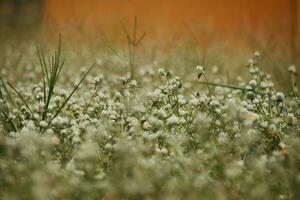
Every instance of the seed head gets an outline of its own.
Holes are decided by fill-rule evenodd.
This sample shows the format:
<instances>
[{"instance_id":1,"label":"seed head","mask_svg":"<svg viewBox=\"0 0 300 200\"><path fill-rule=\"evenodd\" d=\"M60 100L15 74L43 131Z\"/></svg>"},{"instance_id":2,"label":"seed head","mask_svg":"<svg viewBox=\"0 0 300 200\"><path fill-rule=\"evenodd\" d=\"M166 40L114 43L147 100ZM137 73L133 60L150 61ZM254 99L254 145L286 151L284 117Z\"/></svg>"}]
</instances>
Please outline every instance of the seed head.
<instances>
[{"instance_id":1,"label":"seed head","mask_svg":"<svg viewBox=\"0 0 300 200\"><path fill-rule=\"evenodd\" d=\"M276 100L280 102L284 100L284 94L281 92L277 92L276 95Z\"/></svg>"},{"instance_id":2,"label":"seed head","mask_svg":"<svg viewBox=\"0 0 300 200\"><path fill-rule=\"evenodd\" d=\"M205 72L205 70L203 66L199 65L197 67L196 65L196 70L198 74L198 80Z\"/></svg>"},{"instance_id":3,"label":"seed head","mask_svg":"<svg viewBox=\"0 0 300 200\"><path fill-rule=\"evenodd\" d=\"M296 73L296 69L295 65L290 65L288 68L288 72L292 74L295 74Z\"/></svg>"}]
</instances>

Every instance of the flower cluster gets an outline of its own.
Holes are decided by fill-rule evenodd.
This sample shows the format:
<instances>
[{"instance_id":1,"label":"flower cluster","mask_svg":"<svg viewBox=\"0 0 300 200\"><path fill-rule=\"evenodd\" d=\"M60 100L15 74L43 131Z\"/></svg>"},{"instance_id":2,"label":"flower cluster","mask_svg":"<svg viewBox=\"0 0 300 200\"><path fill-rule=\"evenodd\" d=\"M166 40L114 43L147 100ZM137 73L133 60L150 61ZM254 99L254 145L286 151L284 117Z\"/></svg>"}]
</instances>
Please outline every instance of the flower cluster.
<instances>
[{"instance_id":1,"label":"flower cluster","mask_svg":"<svg viewBox=\"0 0 300 200\"><path fill-rule=\"evenodd\" d=\"M44 92L43 83L30 80L16 83L19 95L6 85L6 80L0 80L0 199L196 199L200 197L206 199L295 199L299 196L300 180L300 100L294 80L291 88L283 91L277 89L270 76L262 70L259 60L262 55L256 51L254 57L247 65L249 72L248 81L240 81L232 85L209 79L209 71L202 66L197 66L193 73L197 80L189 80L175 75L171 71L161 68L155 74L155 67L147 65L147 69L141 70L142 78L134 80L114 75L101 74L97 71L86 79L85 83L58 113L72 89L73 84L68 77L60 76L61 82L53 92L53 96L47 108L46 116L42 117L46 107L43 99ZM287 69L293 79L297 76L296 67L292 65ZM218 75L218 70L215 66L213 75ZM80 74L75 76L75 80L81 78ZM39 77L34 72L32 77Z\"/></svg>"}]
</instances>

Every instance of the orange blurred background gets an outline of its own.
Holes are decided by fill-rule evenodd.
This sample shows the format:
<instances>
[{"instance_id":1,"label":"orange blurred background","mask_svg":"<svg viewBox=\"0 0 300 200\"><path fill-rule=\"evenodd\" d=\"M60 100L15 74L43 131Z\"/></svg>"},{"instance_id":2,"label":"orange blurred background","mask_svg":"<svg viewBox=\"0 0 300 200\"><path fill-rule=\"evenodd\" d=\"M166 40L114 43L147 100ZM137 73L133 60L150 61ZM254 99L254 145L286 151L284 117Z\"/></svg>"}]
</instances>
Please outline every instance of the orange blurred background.
<instances>
[{"instance_id":1,"label":"orange blurred background","mask_svg":"<svg viewBox=\"0 0 300 200\"><path fill-rule=\"evenodd\" d=\"M290 0L148 0L67 0L45 0L44 5L44 20L46 27L61 26L79 26L83 29L89 29L93 27L107 34L115 34L116 38L121 31L120 20L123 20L125 24L131 25L133 17L137 16L139 20L140 29L146 31L148 37L153 38L173 39L182 37L192 31L196 34L206 33L205 37L213 38L235 37L245 32L252 33L264 32L265 34L286 36L290 36L291 23L296 23L300 22L300 15L297 16L298 22L293 22L292 18ZM299 2L297 8L300 8Z\"/></svg>"}]
</instances>

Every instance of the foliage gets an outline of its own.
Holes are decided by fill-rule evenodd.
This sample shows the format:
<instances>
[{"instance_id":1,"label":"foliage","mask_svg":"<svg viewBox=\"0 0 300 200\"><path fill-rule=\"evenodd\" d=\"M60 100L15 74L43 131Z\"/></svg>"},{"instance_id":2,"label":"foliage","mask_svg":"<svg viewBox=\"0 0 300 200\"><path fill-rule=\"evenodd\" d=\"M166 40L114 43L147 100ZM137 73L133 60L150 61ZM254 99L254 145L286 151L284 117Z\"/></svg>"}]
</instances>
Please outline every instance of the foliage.
<instances>
[{"instance_id":1,"label":"foliage","mask_svg":"<svg viewBox=\"0 0 300 200\"><path fill-rule=\"evenodd\" d=\"M159 68L159 64L142 66L139 75L139 82L133 79L128 80L126 76L117 76L112 73L105 74L95 70L93 75L87 76L91 68L85 73L72 73L72 79L80 81L76 85L66 76L60 74L63 64L61 57L61 41L57 50L47 63L44 55L38 49L43 81L37 81L40 73L33 71L30 80L15 83L19 90L1 79L0 86L0 199L7 199L200 199L297 199L300 195L300 140L299 136L300 124L300 102L296 82L296 66L289 67L290 78L289 89L279 92L269 75L263 72L260 54L257 51L246 67L249 73L248 78L239 78L239 82L226 84L215 67L210 75L209 67L199 66L187 77L180 78L170 70ZM78 88L86 77L86 84ZM57 82L59 77L61 84Z\"/></svg>"}]
</instances>

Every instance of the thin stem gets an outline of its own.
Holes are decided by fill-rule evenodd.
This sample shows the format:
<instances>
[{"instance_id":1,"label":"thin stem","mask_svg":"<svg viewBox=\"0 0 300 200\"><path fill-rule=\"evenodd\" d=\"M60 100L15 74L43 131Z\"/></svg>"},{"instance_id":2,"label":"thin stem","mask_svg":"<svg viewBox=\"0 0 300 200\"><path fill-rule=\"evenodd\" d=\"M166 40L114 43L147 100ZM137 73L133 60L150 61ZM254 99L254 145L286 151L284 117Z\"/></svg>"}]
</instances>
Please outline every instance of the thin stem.
<instances>
[{"instance_id":1,"label":"thin stem","mask_svg":"<svg viewBox=\"0 0 300 200\"><path fill-rule=\"evenodd\" d=\"M33 116L34 116L32 111L28 104L27 103L25 99L9 82L6 83L12 88L22 101L30 112L33 118Z\"/></svg>"}]
</instances>

